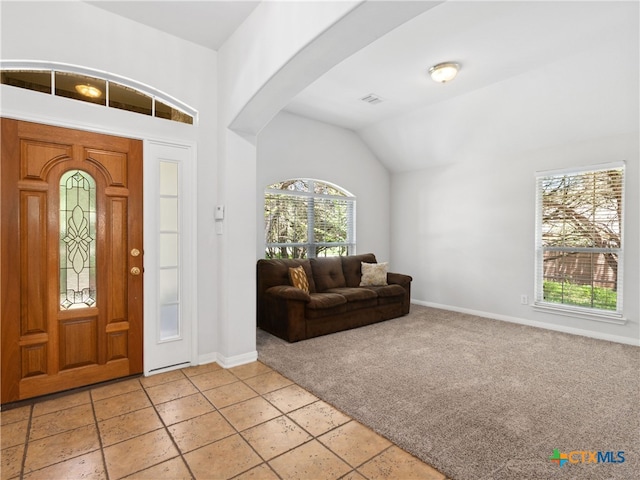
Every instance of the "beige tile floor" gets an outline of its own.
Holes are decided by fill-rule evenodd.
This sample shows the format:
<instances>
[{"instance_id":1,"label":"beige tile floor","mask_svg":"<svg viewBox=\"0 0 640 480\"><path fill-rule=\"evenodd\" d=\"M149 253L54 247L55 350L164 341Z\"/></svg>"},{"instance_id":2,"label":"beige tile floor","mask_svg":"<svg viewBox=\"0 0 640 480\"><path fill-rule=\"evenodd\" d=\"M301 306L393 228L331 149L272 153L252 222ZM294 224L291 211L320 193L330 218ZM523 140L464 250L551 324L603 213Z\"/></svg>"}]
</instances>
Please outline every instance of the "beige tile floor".
<instances>
[{"instance_id":1,"label":"beige tile floor","mask_svg":"<svg viewBox=\"0 0 640 480\"><path fill-rule=\"evenodd\" d=\"M37 400L1 411L1 479L17 478L54 480L63 479L229 479L374 480L445 479L443 475L261 363L255 362L230 369L211 364L183 369L144 378L134 378Z\"/></svg>"}]
</instances>

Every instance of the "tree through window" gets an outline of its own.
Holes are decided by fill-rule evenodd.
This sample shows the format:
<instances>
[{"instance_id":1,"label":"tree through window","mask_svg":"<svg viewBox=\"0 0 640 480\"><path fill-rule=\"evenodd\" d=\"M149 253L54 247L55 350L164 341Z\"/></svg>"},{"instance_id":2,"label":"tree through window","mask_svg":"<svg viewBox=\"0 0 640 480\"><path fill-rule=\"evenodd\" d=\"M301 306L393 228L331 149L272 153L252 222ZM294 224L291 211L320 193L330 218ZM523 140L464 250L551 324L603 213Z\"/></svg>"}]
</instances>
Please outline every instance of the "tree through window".
<instances>
[{"instance_id":1,"label":"tree through window","mask_svg":"<svg viewBox=\"0 0 640 480\"><path fill-rule=\"evenodd\" d=\"M270 185L265 190L265 258L309 258L355 254L355 197L338 187L325 182L309 179L292 179Z\"/></svg>"},{"instance_id":2,"label":"tree through window","mask_svg":"<svg viewBox=\"0 0 640 480\"><path fill-rule=\"evenodd\" d=\"M589 310L622 314L622 259L623 205L624 165L556 173L546 173L539 176L537 181L538 207L536 231L537 262L536 299L538 303L559 305L565 308L585 308Z\"/></svg>"}]
</instances>

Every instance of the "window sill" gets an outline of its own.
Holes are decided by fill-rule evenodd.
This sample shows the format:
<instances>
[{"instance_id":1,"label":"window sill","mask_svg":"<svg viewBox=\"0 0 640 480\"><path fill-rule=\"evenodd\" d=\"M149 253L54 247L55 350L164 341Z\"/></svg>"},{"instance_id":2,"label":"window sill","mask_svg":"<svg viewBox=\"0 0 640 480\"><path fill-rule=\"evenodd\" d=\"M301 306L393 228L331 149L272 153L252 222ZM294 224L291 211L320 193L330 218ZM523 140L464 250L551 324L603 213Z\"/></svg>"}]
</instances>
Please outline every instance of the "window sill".
<instances>
[{"instance_id":1,"label":"window sill","mask_svg":"<svg viewBox=\"0 0 640 480\"><path fill-rule=\"evenodd\" d=\"M595 312L591 310L577 307L565 307L547 303L537 302L533 305L534 310L549 313L596 321L619 325L625 325L629 319L624 318L622 314L602 312L604 313Z\"/></svg>"}]
</instances>

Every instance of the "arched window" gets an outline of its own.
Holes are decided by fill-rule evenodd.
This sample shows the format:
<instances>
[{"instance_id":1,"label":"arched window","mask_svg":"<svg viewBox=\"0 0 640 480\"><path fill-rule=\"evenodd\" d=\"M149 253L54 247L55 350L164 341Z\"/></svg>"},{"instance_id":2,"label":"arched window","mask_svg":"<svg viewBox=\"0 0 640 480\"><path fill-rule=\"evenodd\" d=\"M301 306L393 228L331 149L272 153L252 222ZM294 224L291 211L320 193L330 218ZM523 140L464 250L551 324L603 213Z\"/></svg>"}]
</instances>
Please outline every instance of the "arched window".
<instances>
[{"instance_id":1,"label":"arched window","mask_svg":"<svg viewBox=\"0 0 640 480\"><path fill-rule=\"evenodd\" d=\"M355 197L341 188L322 181L310 179L291 179L268 186L265 190L265 258L311 258L325 256L335 256L355 254Z\"/></svg>"},{"instance_id":2,"label":"arched window","mask_svg":"<svg viewBox=\"0 0 640 480\"><path fill-rule=\"evenodd\" d=\"M0 83L7 85L94 104L188 124L194 124L197 113L194 109L162 92L139 82L109 73L72 65L51 62L25 61L0 61Z\"/></svg>"}]
</instances>

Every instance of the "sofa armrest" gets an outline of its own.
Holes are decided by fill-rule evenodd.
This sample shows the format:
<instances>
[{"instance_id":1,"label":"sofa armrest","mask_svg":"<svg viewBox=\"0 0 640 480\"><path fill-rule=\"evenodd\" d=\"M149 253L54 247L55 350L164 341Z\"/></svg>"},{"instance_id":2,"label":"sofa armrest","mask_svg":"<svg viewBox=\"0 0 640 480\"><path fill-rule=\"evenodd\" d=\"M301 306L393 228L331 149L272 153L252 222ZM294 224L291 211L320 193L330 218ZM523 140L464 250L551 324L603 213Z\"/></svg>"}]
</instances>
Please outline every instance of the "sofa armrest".
<instances>
[{"instance_id":1,"label":"sofa armrest","mask_svg":"<svg viewBox=\"0 0 640 480\"><path fill-rule=\"evenodd\" d=\"M289 300L299 300L309 302L311 298L309 294L301 289L292 286L284 285L279 285L268 288L265 293L268 294L273 295Z\"/></svg>"},{"instance_id":2,"label":"sofa armrest","mask_svg":"<svg viewBox=\"0 0 640 480\"><path fill-rule=\"evenodd\" d=\"M408 275L396 273L388 272L387 275L387 284L393 284L406 285L411 283L412 277Z\"/></svg>"},{"instance_id":3,"label":"sofa armrest","mask_svg":"<svg viewBox=\"0 0 640 480\"><path fill-rule=\"evenodd\" d=\"M258 320L258 326L263 329L288 341L293 342L307 338L306 333L305 311L307 304L311 298L309 294L300 289L286 285L277 285L267 289L257 306Z\"/></svg>"},{"instance_id":4,"label":"sofa armrest","mask_svg":"<svg viewBox=\"0 0 640 480\"><path fill-rule=\"evenodd\" d=\"M405 291L405 293L402 304L402 310L403 314L407 314L410 310L411 294L411 287L412 277L408 275L388 272L387 277L387 284L397 284L403 287Z\"/></svg>"}]
</instances>

